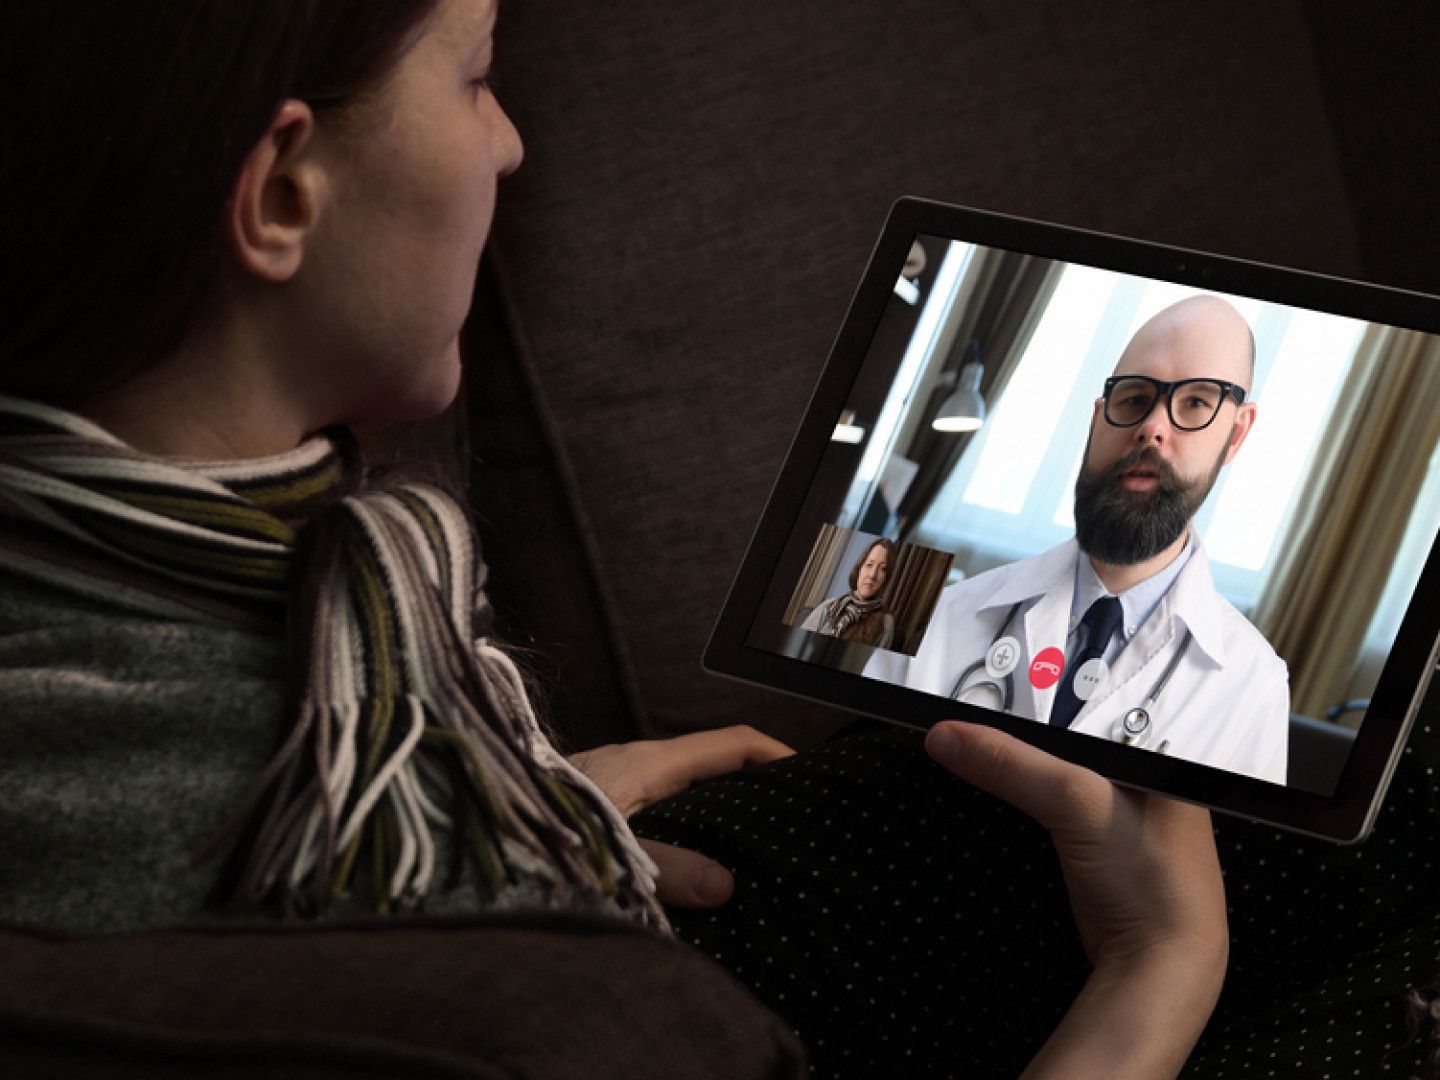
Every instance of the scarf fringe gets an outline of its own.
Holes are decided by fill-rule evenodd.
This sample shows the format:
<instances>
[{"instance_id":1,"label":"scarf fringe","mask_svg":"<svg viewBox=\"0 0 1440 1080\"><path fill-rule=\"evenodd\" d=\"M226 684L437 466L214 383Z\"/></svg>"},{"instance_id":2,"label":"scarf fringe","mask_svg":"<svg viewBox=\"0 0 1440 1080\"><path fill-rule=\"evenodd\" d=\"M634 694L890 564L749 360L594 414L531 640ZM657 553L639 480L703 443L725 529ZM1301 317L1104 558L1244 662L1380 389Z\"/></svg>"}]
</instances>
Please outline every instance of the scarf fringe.
<instances>
[{"instance_id":1,"label":"scarf fringe","mask_svg":"<svg viewBox=\"0 0 1440 1080\"><path fill-rule=\"evenodd\" d=\"M654 893L657 871L614 806L545 739L512 659L486 638L485 566L474 549L471 526L454 498L436 487L414 484L360 491L358 454L345 433L319 436L288 454L242 463L160 461L138 453L83 419L45 405L0 398L0 563L131 611L265 628L287 611L297 702L291 723L234 819L243 840L236 897L311 915L363 890L381 911L422 906L441 875L441 834L449 834L450 878L468 861L480 892L493 902L538 892L554 905L609 903L644 923L668 926Z\"/></svg>"}]
</instances>

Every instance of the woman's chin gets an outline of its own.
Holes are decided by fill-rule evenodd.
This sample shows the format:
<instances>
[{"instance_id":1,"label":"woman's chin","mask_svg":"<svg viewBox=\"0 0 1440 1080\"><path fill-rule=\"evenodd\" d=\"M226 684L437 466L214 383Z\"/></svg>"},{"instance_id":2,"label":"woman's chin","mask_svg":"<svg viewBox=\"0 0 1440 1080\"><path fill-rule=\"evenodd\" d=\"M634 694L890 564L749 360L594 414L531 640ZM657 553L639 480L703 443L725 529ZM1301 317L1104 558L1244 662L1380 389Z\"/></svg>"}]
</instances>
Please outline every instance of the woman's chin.
<instances>
[{"instance_id":1,"label":"woman's chin","mask_svg":"<svg viewBox=\"0 0 1440 1080\"><path fill-rule=\"evenodd\" d=\"M461 368L457 346L452 346L440 361L432 365L418 378L414 372L407 373L405 378L378 390L369 397L364 408L358 411L350 426L359 428L380 429L399 424L418 422L433 418L444 412L454 403L461 385Z\"/></svg>"}]
</instances>

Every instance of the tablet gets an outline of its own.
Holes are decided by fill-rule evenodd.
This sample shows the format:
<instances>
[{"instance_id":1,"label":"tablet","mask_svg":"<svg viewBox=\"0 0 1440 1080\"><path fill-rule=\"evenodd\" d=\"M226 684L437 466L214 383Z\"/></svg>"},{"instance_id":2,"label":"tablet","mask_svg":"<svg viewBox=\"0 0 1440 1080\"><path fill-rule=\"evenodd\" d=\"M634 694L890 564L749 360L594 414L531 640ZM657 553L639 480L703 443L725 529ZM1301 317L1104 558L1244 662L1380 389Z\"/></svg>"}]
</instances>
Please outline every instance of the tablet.
<instances>
[{"instance_id":1,"label":"tablet","mask_svg":"<svg viewBox=\"0 0 1440 1080\"><path fill-rule=\"evenodd\" d=\"M1368 833L1436 662L1440 630L1440 299L906 197L892 208L704 655L707 669L919 729L950 717L988 723L1123 783L1313 835L1353 842Z\"/></svg>"}]
</instances>

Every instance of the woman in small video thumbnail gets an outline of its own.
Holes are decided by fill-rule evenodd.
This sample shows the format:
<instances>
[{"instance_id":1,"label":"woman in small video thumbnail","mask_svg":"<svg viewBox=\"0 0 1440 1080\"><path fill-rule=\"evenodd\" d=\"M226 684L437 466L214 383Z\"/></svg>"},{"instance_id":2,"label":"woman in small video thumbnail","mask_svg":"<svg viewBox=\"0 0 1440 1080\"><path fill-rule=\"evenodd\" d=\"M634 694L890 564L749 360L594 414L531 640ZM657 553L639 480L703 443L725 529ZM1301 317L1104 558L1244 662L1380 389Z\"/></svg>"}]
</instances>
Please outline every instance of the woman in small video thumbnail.
<instances>
[{"instance_id":1,"label":"woman in small video thumbnail","mask_svg":"<svg viewBox=\"0 0 1440 1080\"><path fill-rule=\"evenodd\" d=\"M884 593L894 556L894 545L890 540L878 539L868 546L849 574L850 592L817 605L801 625L801 629L881 648L889 648L894 634L894 617L886 610Z\"/></svg>"}]
</instances>

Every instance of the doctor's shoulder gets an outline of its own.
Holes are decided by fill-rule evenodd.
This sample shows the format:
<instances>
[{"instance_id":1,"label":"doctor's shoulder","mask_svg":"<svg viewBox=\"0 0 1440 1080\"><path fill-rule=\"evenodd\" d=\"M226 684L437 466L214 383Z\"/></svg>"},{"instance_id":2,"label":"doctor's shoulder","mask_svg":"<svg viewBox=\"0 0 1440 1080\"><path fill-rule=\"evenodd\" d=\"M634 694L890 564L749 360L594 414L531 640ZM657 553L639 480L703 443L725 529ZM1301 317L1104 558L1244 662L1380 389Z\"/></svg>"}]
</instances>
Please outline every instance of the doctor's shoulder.
<instances>
[{"instance_id":1,"label":"doctor's shoulder","mask_svg":"<svg viewBox=\"0 0 1440 1080\"><path fill-rule=\"evenodd\" d=\"M1288 683L1288 667L1257 627L1227 599L1220 597L1222 617L1222 631L1227 655L1241 659L1256 674L1278 675Z\"/></svg>"},{"instance_id":2,"label":"doctor's shoulder","mask_svg":"<svg viewBox=\"0 0 1440 1080\"><path fill-rule=\"evenodd\" d=\"M942 592L936 608L951 610L966 609L973 611L985 606L999 589L1009 578L1016 564L1012 563L990 569L947 585Z\"/></svg>"}]
</instances>

